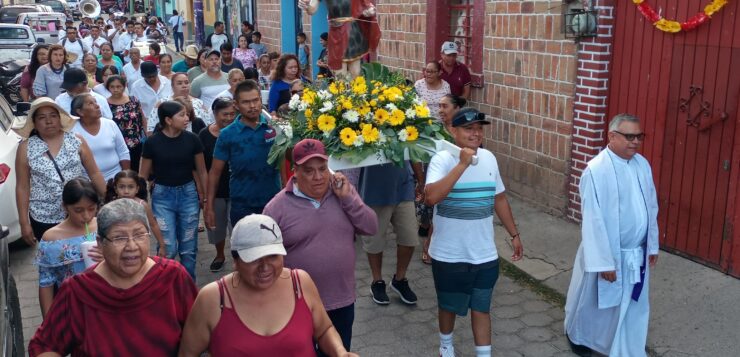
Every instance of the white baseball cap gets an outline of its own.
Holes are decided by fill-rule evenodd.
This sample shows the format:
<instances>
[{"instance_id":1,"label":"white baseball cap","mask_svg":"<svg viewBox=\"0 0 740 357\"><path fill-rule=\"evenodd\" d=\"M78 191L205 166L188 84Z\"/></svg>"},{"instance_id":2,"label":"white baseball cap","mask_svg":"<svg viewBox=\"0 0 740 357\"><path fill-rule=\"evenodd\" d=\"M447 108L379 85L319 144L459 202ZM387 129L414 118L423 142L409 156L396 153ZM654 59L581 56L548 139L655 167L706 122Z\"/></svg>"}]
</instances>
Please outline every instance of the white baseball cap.
<instances>
[{"instance_id":1,"label":"white baseball cap","mask_svg":"<svg viewBox=\"0 0 740 357\"><path fill-rule=\"evenodd\" d=\"M447 41L443 43L441 50L441 52L447 55L450 54L457 54L458 52L458 47L455 43L450 41Z\"/></svg>"},{"instance_id":2,"label":"white baseball cap","mask_svg":"<svg viewBox=\"0 0 740 357\"><path fill-rule=\"evenodd\" d=\"M276 222L269 216L258 214L253 214L240 219L234 227L230 238L231 250L236 251L242 261L249 263L270 255L286 255L286 251L283 245L283 241L281 231Z\"/></svg>"}]
</instances>

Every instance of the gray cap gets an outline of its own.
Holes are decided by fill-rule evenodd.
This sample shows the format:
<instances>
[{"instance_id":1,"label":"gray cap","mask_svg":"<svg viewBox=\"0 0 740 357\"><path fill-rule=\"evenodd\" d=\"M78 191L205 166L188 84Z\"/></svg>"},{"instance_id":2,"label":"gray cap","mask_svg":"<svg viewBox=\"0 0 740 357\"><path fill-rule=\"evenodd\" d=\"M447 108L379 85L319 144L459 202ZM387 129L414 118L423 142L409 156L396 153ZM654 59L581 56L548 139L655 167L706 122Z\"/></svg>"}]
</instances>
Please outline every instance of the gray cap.
<instances>
[{"instance_id":1,"label":"gray cap","mask_svg":"<svg viewBox=\"0 0 740 357\"><path fill-rule=\"evenodd\" d=\"M458 52L458 47L456 43L449 41L443 43L441 50L441 52L447 55L455 53L456 55Z\"/></svg>"},{"instance_id":2,"label":"gray cap","mask_svg":"<svg viewBox=\"0 0 740 357\"><path fill-rule=\"evenodd\" d=\"M253 214L243 218L237 222L232 231L230 240L231 250L237 251L241 260L247 263L255 261L263 257L271 255L286 255L286 251L283 245L282 233L276 222L269 216L257 214Z\"/></svg>"}]
</instances>

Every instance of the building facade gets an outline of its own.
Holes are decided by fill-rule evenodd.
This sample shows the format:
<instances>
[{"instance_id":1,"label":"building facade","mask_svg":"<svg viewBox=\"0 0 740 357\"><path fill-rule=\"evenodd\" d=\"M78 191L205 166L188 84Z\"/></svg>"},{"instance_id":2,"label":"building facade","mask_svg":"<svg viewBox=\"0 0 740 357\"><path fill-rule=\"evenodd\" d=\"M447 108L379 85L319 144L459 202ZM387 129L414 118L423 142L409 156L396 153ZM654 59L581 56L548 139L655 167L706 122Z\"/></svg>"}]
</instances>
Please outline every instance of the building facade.
<instances>
[{"instance_id":1,"label":"building facade","mask_svg":"<svg viewBox=\"0 0 740 357\"><path fill-rule=\"evenodd\" d=\"M661 208L661 241L664 248L740 277L740 230L733 229L740 224L740 130L738 108L740 97L740 65L740 37L730 35L740 30L737 2L730 2L708 22L689 32L663 33L645 19L632 1L602 0L546 0L524 1L502 0L379 0L377 6L382 38L374 59L417 80L426 61L438 60L442 42L452 40L461 47L461 58L473 72L472 106L486 113L493 123L486 132L485 146L496 154L508 190L548 211L580 221L579 176L589 160L605 147L608 119L624 111L640 116L647 136L642 153L652 162ZM310 17L298 11L295 0L257 0L260 16L256 21L267 45L284 53L295 53L295 33L306 32L317 55L318 29L326 29L325 12ZM597 13L596 36L574 39L564 35L563 7L575 2ZM705 7L706 1L644 0L667 18L683 22Z\"/></svg>"}]
</instances>

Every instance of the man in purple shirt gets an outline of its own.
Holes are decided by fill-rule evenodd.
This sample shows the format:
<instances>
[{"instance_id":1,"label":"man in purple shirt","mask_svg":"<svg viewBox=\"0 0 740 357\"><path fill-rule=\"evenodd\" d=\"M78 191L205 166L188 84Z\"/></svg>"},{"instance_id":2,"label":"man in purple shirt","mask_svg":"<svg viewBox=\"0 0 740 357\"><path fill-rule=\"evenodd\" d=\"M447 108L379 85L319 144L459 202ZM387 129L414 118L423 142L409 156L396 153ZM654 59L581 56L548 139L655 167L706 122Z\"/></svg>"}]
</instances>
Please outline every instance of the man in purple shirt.
<instances>
[{"instance_id":1,"label":"man in purple shirt","mask_svg":"<svg viewBox=\"0 0 740 357\"><path fill-rule=\"evenodd\" d=\"M458 51L458 46L453 42L448 41L443 43L441 51L441 67L440 78L446 81L450 85L451 93L454 95L470 99L471 77L469 69L463 64L457 61Z\"/></svg>"},{"instance_id":2,"label":"man in purple shirt","mask_svg":"<svg viewBox=\"0 0 740 357\"><path fill-rule=\"evenodd\" d=\"M321 142L314 139L303 139L293 148L294 175L283 189L264 208L263 214L270 216L278 223L283 235L283 243L286 249L285 267L304 269L315 281L325 308L339 334L346 349L350 351L355 298L355 251L354 240L355 234L372 235L376 234L378 223L375 212L366 205L344 175L340 173L332 174L328 167L328 157Z\"/></svg>"}]
</instances>

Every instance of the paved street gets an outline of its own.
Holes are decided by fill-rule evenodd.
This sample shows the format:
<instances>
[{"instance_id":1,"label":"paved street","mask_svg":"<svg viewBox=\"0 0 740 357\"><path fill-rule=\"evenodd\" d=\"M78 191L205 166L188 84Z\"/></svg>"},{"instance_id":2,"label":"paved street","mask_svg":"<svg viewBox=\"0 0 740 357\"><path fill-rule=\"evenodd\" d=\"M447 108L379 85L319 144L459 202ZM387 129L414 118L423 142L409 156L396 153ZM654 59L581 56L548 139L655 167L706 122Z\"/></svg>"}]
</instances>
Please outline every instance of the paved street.
<instances>
[{"instance_id":1,"label":"paved street","mask_svg":"<svg viewBox=\"0 0 740 357\"><path fill-rule=\"evenodd\" d=\"M369 292L370 272L364 254L358 249L357 277L358 281L358 299L356 305L356 318L354 326L353 349L362 356L430 356L436 353L438 346L438 335L436 321L436 303L430 266L422 264L415 253L408 275L411 286L420 297L417 306L406 306L389 290L391 304L387 306L377 306L371 301ZM532 291L501 275L495 289L493 307L493 347L495 356L571 356L562 333L563 310L547 302ZM11 270L18 283L26 344L41 321L40 310L38 306L38 271L33 262L35 252L32 248L13 251L11 257ZM205 234L201 233L198 257L198 285L202 286L229 272L231 268L230 257L224 272L216 274L208 272L208 267L215 253L213 247L208 244ZM456 325L455 344L459 356L475 355L469 317L459 318ZM395 250L391 250L392 255L386 257L384 264L384 277L387 281L391 278L395 264Z\"/></svg>"}]
</instances>

